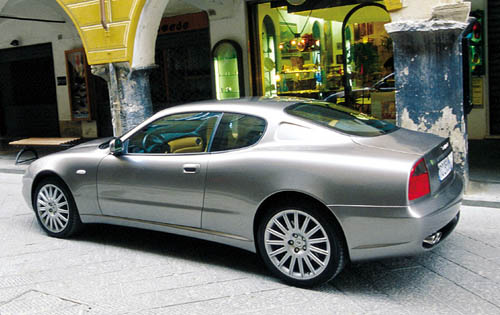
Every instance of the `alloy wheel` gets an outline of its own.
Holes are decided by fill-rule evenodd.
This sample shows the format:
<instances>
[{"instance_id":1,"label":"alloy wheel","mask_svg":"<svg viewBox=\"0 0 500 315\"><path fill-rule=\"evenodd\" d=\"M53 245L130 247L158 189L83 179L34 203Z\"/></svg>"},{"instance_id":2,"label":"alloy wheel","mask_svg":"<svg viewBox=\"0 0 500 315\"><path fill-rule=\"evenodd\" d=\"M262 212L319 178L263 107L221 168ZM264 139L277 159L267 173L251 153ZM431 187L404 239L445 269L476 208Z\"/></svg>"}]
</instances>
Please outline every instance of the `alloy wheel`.
<instances>
[{"instance_id":1,"label":"alloy wheel","mask_svg":"<svg viewBox=\"0 0 500 315\"><path fill-rule=\"evenodd\" d=\"M52 184L45 184L39 191L37 195L36 204L38 214L40 221L47 230L54 233L59 233L67 227L69 220L69 206L67 197L60 188Z\"/></svg>"},{"instance_id":2,"label":"alloy wheel","mask_svg":"<svg viewBox=\"0 0 500 315\"><path fill-rule=\"evenodd\" d=\"M299 280L306 280L314 278L320 275L328 266L331 256L331 247L328 235L322 225L311 215L302 211L290 209L281 211L274 215L268 222L265 228L264 239L264 243L267 256L277 269L286 276Z\"/></svg>"}]
</instances>

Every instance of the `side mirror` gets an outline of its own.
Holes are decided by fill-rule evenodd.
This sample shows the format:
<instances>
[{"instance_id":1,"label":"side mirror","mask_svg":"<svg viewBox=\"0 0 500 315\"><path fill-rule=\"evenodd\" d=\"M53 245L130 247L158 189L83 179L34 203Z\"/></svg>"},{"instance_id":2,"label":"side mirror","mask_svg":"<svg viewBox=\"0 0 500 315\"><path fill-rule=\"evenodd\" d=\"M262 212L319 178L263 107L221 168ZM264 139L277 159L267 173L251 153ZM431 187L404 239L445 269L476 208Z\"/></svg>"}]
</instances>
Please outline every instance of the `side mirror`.
<instances>
[{"instance_id":1,"label":"side mirror","mask_svg":"<svg viewBox=\"0 0 500 315\"><path fill-rule=\"evenodd\" d=\"M111 140L109 145L111 154L115 155L116 156L121 155L123 152L123 145L122 141L118 138L116 138Z\"/></svg>"}]
</instances>

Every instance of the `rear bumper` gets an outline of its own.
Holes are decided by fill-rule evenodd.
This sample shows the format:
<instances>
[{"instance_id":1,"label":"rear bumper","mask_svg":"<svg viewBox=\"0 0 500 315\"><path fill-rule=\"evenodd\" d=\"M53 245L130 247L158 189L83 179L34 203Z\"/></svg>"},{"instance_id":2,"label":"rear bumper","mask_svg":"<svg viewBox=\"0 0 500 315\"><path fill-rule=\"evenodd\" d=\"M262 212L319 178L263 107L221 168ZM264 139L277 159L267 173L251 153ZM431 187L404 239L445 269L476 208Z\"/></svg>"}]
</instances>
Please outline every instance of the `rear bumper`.
<instances>
[{"instance_id":1,"label":"rear bumper","mask_svg":"<svg viewBox=\"0 0 500 315\"><path fill-rule=\"evenodd\" d=\"M406 207L377 207L355 206L329 206L332 212L337 216L344 231L351 261L359 261L391 257L415 255L430 250L447 237L454 229L458 222L461 203L463 195L463 180L459 175L455 175L454 180L436 195ZM424 243L424 239L437 232L442 232L441 241L432 246Z\"/></svg>"}]
</instances>

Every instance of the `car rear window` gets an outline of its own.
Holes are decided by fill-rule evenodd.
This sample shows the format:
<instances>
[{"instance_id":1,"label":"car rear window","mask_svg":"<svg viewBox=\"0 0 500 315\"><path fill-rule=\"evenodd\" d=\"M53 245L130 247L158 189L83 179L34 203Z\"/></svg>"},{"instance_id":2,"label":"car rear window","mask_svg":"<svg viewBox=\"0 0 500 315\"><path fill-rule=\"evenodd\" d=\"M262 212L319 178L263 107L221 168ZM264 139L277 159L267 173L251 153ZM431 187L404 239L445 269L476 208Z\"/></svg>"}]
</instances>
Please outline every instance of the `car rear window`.
<instances>
[{"instance_id":1,"label":"car rear window","mask_svg":"<svg viewBox=\"0 0 500 315\"><path fill-rule=\"evenodd\" d=\"M390 123L350 109L345 107L326 102L305 102L295 104L287 107L284 111L289 114L338 131L351 135L367 137L372 137L387 134L399 128Z\"/></svg>"}]
</instances>

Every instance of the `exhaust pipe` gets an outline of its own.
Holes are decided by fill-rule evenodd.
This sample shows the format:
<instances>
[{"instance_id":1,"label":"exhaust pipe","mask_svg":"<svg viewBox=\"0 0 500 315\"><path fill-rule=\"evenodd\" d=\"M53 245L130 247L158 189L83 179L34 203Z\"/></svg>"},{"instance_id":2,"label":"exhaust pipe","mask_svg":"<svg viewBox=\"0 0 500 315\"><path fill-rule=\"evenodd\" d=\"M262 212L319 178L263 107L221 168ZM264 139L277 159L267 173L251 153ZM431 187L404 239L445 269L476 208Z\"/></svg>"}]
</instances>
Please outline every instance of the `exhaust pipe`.
<instances>
[{"instance_id":1,"label":"exhaust pipe","mask_svg":"<svg viewBox=\"0 0 500 315\"><path fill-rule=\"evenodd\" d=\"M424 239L423 242L428 245L432 246L436 244L440 241L442 236L442 232L437 232L433 234Z\"/></svg>"}]
</instances>

